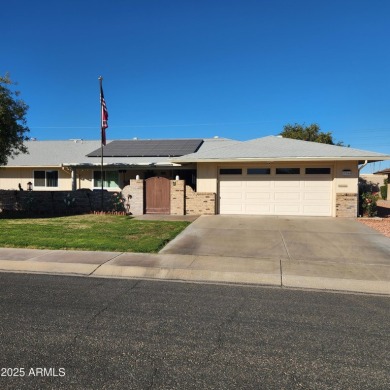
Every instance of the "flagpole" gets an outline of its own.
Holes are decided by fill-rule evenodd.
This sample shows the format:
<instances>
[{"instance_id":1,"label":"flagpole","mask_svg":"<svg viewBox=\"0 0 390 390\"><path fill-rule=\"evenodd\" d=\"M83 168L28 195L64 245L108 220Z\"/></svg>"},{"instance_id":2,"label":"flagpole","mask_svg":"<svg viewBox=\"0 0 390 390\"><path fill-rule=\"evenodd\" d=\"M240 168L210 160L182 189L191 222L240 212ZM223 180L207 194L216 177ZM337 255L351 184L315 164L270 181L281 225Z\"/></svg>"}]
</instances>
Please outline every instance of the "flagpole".
<instances>
[{"instance_id":1,"label":"flagpole","mask_svg":"<svg viewBox=\"0 0 390 390\"><path fill-rule=\"evenodd\" d=\"M100 120L101 140L101 210L103 213L104 209L104 187L103 168L103 139L102 135L103 129L103 125L102 106L102 102L100 98ZM103 77L101 76L97 79L99 79L100 85L100 91L102 91L102 83Z\"/></svg>"}]
</instances>

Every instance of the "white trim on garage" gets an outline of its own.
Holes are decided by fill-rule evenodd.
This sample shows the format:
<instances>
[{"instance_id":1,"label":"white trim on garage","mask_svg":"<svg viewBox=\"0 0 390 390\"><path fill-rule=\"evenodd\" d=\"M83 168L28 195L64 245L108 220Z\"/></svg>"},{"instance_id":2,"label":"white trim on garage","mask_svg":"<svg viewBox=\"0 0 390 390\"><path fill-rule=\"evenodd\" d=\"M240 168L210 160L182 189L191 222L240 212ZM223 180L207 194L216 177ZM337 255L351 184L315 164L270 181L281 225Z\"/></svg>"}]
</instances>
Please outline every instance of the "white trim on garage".
<instances>
[{"instance_id":1,"label":"white trim on garage","mask_svg":"<svg viewBox=\"0 0 390 390\"><path fill-rule=\"evenodd\" d=\"M314 164L301 165L293 164L279 164L275 163L260 165L240 165L218 166L219 214L226 214L286 215L309 216L332 216L333 204L333 183L334 169L333 164L322 165ZM320 170L312 170L310 175L305 168L315 168ZM288 168L293 168L289 172Z\"/></svg>"}]
</instances>

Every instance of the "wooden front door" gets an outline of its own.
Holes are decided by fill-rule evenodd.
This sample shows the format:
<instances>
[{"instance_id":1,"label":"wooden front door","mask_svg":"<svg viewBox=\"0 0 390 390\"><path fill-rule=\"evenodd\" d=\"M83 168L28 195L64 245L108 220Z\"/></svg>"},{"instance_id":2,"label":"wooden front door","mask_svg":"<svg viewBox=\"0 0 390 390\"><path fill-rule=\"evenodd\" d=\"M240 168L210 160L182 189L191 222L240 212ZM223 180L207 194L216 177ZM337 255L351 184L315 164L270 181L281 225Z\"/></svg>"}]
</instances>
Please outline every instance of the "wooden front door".
<instances>
[{"instance_id":1,"label":"wooden front door","mask_svg":"<svg viewBox=\"0 0 390 390\"><path fill-rule=\"evenodd\" d=\"M152 177L145 180L145 214L170 214L170 180L166 178L162 177Z\"/></svg>"}]
</instances>

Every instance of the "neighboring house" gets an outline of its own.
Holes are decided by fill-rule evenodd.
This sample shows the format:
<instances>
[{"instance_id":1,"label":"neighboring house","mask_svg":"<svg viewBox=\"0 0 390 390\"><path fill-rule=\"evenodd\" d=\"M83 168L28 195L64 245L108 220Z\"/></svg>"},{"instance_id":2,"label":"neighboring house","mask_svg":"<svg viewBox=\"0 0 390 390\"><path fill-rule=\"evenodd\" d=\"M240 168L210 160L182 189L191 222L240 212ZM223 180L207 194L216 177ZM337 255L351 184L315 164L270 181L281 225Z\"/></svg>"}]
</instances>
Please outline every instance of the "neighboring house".
<instances>
[{"instance_id":1,"label":"neighboring house","mask_svg":"<svg viewBox=\"0 0 390 390\"><path fill-rule=\"evenodd\" d=\"M381 170L374 173L373 175L378 175L380 177L388 178L389 180L390 172L390 168L386 168L388 169Z\"/></svg>"},{"instance_id":2,"label":"neighboring house","mask_svg":"<svg viewBox=\"0 0 390 390\"><path fill-rule=\"evenodd\" d=\"M357 215L357 196L359 165L368 162L390 160L390 155L344 147L283 138L276 135L243 142L219 138L207 139L151 140L121 140L109 142L103 149L104 178L103 183L105 189L115 191L121 190L133 180L142 180L154 177L164 177L173 181L180 179L199 193L216 193L215 212L221 214L298 215L307 216L344 216L353 217ZM19 183L23 189L27 189L27 183L31 181L34 190L74 190L84 188L92 190L101 188L101 150L99 141L70 140L66 141L30 141L26 143L29 153L9 160L8 166L0 168L0 189L18 189Z\"/></svg>"},{"instance_id":3,"label":"neighboring house","mask_svg":"<svg viewBox=\"0 0 390 390\"><path fill-rule=\"evenodd\" d=\"M375 172L374 175L384 178L383 181L387 178L388 179L387 190L387 200L389 200L390 198L390 168L388 168L383 170Z\"/></svg>"},{"instance_id":4,"label":"neighboring house","mask_svg":"<svg viewBox=\"0 0 390 390\"><path fill-rule=\"evenodd\" d=\"M387 175L383 174L367 174L364 173L360 174L360 179L364 182L372 186L373 190L377 191L378 192L380 191L380 187L384 185L385 179L387 179Z\"/></svg>"}]
</instances>

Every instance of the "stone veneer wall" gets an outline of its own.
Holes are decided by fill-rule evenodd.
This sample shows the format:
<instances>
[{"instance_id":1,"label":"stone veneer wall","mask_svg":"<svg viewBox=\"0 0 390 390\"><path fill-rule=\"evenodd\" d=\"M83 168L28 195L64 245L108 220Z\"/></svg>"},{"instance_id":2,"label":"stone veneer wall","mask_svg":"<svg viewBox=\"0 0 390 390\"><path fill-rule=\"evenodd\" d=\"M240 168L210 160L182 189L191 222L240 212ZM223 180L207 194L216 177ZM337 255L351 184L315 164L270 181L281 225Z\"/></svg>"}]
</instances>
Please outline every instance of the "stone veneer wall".
<instances>
[{"instance_id":1,"label":"stone veneer wall","mask_svg":"<svg viewBox=\"0 0 390 390\"><path fill-rule=\"evenodd\" d=\"M144 180L130 180L130 184L124 187L122 191L122 196L124 199L126 211L128 214L135 215L144 215Z\"/></svg>"},{"instance_id":2,"label":"stone veneer wall","mask_svg":"<svg viewBox=\"0 0 390 390\"><path fill-rule=\"evenodd\" d=\"M190 186L186 186L184 180L171 180L171 198L170 215L215 215L215 193L196 193ZM144 215L144 180L131 180L129 185L123 188L122 193L125 203L126 211L132 215Z\"/></svg>"},{"instance_id":3,"label":"stone veneer wall","mask_svg":"<svg viewBox=\"0 0 390 390\"><path fill-rule=\"evenodd\" d=\"M170 214L173 215L184 215L185 213L185 181L183 180L172 180L171 183L171 189L170 187L171 192L170 197L171 195L170 202Z\"/></svg>"},{"instance_id":4,"label":"stone veneer wall","mask_svg":"<svg viewBox=\"0 0 390 390\"><path fill-rule=\"evenodd\" d=\"M216 215L216 193L199 193L194 191L190 186L186 186L186 198L185 211L186 215Z\"/></svg>"},{"instance_id":5,"label":"stone veneer wall","mask_svg":"<svg viewBox=\"0 0 390 390\"><path fill-rule=\"evenodd\" d=\"M336 193L336 217L352 218L356 218L358 213L358 194L354 193Z\"/></svg>"}]
</instances>

